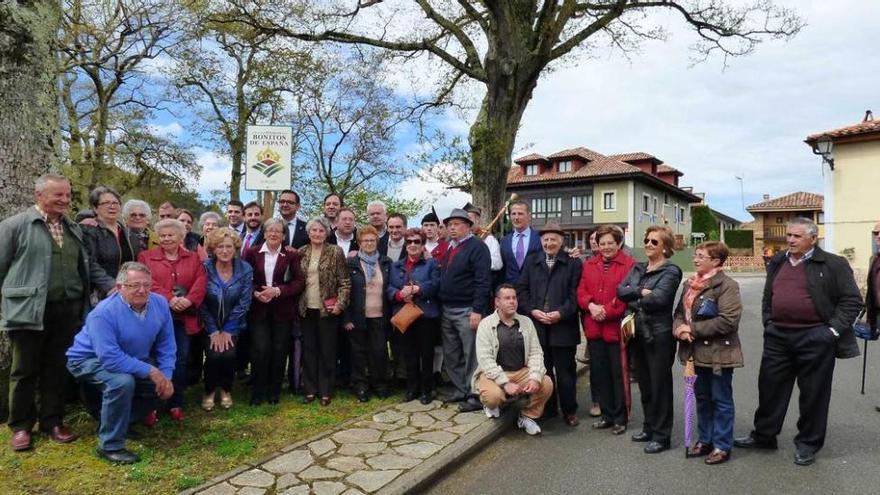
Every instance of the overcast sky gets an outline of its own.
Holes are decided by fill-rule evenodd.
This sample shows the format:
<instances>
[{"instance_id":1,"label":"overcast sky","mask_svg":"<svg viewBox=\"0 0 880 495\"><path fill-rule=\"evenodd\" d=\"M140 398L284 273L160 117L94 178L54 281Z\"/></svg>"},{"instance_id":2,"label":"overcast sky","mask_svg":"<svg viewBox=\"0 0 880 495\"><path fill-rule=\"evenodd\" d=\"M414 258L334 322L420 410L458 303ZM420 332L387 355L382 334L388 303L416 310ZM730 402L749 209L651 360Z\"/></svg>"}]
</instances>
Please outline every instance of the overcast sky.
<instances>
[{"instance_id":1,"label":"overcast sky","mask_svg":"<svg viewBox=\"0 0 880 495\"><path fill-rule=\"evenodd\" d=\"M776 1L795 6L807 25L791 42L769 41L759 46L753 55L730 60L726 70L718 56L691 68L692 52L687 49L696 37L674 16L667 25L670 40L648 42L628 60L618 52L599 51L592 58L582 57L562 64L541 79L526 112L518 138L516 157L532 152L546 154L581 145L604 154L645 151L684 172L681 183L707 195L710 206L738 219L751 219L743 210L737 174L744 177L745 206L760 201L764 193L776 196L802 190L822 193L822 163L802 141L808 134L856 123L872 108L880 119L880 58L877 54L877 22L880 17L880 0ZM199 159L205 169L197 189L204 193L228 181L229 160L204 150ZM442 186L411 179L402 185L398 193L411 198L441 191ZM460 192L437 199L436 206L441 217L469 198ZM471 119L467 116L450 118L441 126L465 132ZM414 144L402 138L400 150Z\"/></svg>"}]
</instances>

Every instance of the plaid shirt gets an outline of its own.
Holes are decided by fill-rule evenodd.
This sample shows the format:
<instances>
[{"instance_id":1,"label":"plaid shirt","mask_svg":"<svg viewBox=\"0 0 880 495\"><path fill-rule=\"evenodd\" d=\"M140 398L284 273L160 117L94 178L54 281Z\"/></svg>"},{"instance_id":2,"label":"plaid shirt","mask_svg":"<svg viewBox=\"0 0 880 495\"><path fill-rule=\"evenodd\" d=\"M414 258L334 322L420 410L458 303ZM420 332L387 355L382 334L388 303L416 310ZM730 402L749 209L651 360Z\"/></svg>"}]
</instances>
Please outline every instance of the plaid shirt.
<instances>
[{"instance_id":1,"label":"plaid shirt","mask_svg":"<svg viewBox=\"0 0 880 495\"><path fill-rule=\"evenodd\" d=\"M47 214L43 212L39 205L35 205L36 210L41 214L53 239L59 247L63 247L64 230L63 223L60 216L58 217L57 221L53 222L49 219Z\"/></svg>"}]
</instances>

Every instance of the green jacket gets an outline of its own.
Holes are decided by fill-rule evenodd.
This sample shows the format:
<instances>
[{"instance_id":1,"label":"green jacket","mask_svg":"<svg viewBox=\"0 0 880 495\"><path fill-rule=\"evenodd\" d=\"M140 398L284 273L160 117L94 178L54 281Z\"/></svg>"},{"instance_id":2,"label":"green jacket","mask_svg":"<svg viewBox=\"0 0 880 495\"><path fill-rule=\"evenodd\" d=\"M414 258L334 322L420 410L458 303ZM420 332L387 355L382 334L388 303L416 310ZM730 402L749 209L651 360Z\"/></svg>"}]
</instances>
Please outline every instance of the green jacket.
<instances>
[{"instance_id":1,"label":"green jacket","mask_svg":"<svg viewBox=\"0 0 880 495\"><path fill-rule=\"evenodd\" d=\"M42 216L34 206L1 222L0 223L0 330L43 330L43 319L47 295L52 253L52 237ZM91 282L108 291L116 282L106 275L100 276L99 268L88 254L80 227L64 216L63 222L77 242L81 253L78 271L83 284L83 313L90 309L89 298Z\"/></svg>"}]
</instances>

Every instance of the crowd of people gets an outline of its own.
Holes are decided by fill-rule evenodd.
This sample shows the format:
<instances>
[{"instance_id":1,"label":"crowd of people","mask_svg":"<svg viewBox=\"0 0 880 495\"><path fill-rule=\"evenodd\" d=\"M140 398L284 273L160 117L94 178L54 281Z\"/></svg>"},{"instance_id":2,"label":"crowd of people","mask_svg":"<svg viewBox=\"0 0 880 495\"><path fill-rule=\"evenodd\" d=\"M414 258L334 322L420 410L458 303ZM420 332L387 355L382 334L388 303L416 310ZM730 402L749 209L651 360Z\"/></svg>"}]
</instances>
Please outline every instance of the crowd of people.
<instances>
[{"instance_id":1,"label":"crowd of people","mask_svg":"<svg viewBox=\"0 0 880 495\"><path fill-rule=\"evenodd\" d=\"M616 225L601 225L591 234L589 251L565 247L565 233L553 219L534 229L528 203L513 200L507 212L513 230L499 240L481 228L479 210L469 204L441 219L431 210L415 229L377 200L366 207L367 225L356 226L356 213L335 193L324 198L322 213L307 221L300 217L300 196L292 189L279 193L277 217L255 202L228 201L224 217L209 211L199 217L168 202L159 205L154 223L150 204L134 198L125 202L111 187L97 187L89 194L90 209L68 219L72 186L65 177L47 174L35 180L35 206L0 222L0 329L8 332L12 348L9 420L12 450L30 450L35 425L55 442L68 443L77 437L63 422L69 375L81 389L86 409L98 420L99 456L116 463L134 463L138 456L125 448L125 440L138 425L154 426L162 416L186 422L185 388L202 381L201 409L233 408L232 389L238 379L250 388L250 405L277 404L284 389L327 407L339 389L347 386L362 403L401 390L403 400L432 403L445 376L451 391L439 399L496 418L504 405L524 400L517 424L528 434L540 433L539 421L558 416L570 427L578 426L576 350L584 333L590 369L592 428L622 436L632 416L630 381L638 383L644 422L630 440L644 443L644 453L655 454L670 449L673 424L673 365L676 360L694 367L698 436L687 452L713 465L729 461L732 448L775 448L796 379L801 393L795 463L809 465L824 442L835 359L859 354L852 328L863 303L847 261L818 247L816 224L799 218L787 224L788 249L770 259L763 301L764 344L759 381L759 402L751 434L734 440L733 369L744 366L738 331L742 308L738 284L722 270L730 252L722 242L710 241L696 246L689 278L671 260L675 240L667 226L650 226L642 239L647 260L638 263L624 244L624 231ZM876 328L880 264L872 263L867 304L870 327Z\"/></svg>"}]
</instances>

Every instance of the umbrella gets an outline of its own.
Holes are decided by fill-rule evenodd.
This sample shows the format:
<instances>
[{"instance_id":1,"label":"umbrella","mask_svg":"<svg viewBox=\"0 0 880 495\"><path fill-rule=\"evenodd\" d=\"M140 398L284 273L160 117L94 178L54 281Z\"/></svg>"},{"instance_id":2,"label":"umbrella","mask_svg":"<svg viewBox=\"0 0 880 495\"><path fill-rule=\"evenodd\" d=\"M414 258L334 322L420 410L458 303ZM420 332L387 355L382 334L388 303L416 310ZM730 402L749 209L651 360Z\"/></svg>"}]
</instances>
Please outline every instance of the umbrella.
<instances>
[{"instance_id":1,"label":"umbrella","mask_svg":"<svg viewBox=\"0 0 880 495\"><path fill-rule=\"evenodd\" d=\"M867 351L868 341L877 340L880 335L876 331L871 329L867 323L860 321L864 314L865 310L863 309L858 316L856 321L853 325L853 329L855 336L864 340L863 363L861 382L861 394L865 395L865 382L867 358Z\"/></svg>"},{"instance_id":2,"label":"umbrella","mask_svg":"<svg viewBox=\"0 0 880 495\"><path fill-rule=\"evenodd\" d=\"M684 440L686 457L688 457L688 448L692 445L694 425L696 417L696 403L694 387L697 378L692 357L687 362L684 372Z\"/></svg>"}]
</instances>

